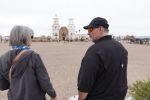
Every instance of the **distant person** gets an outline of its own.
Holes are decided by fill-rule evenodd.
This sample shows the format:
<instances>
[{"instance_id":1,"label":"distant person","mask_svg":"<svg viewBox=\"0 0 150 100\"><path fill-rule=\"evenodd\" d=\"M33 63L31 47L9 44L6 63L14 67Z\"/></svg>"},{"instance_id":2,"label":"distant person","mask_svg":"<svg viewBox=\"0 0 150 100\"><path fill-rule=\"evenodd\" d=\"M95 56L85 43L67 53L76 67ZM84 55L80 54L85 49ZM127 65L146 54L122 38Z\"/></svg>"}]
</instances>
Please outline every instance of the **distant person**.
<instances>
[{"instance_id":1,"label":"distant person","mask_svg":"<svg viewBox=\"0 0 150 100\"><path fill-rule=\"evenodd\" d=\"M10 34L10 45L12 49L10 50L0 57L0 89L3 90L9 89L8 92L8 100L46 100L45 95L46 92L51 98L51 100L56 100L56 93L53 87L46 69L41 58L39 54L31 50L30 51L31 42L32 44L31 38L33 34L33 30L25 26L14 26Z\"/></svg>"},{"instance_id":2,"label":"distant person","mask_svg":"<svg viewBox=\"0 0 150 100\"><path fill-rule=\"evenodd\" d=\"M79 100L124 100L125 97L127 92L128 87L127 84L127 70L128 54L127 50L118 42L113 39L111 35L108 35L109 28L108 30L109 25L106 19L100 17L96 17L91 21L89 25L85 26L84 29L88 30L88 34L94 43L91 47L89 47L82 61L81 66L78 77L78 86L79 96Z\"/></svg>"},{"instance_id":3,"label":"distant person","mask_svg":"<svg viewBox=\"0 0 150 100\"><path fill-rule=\"evenodd\" d=\"M64 42L65 44L66 38L66 34L64 33L62 33L62 39Z\"/></svg>"}]
</instances>

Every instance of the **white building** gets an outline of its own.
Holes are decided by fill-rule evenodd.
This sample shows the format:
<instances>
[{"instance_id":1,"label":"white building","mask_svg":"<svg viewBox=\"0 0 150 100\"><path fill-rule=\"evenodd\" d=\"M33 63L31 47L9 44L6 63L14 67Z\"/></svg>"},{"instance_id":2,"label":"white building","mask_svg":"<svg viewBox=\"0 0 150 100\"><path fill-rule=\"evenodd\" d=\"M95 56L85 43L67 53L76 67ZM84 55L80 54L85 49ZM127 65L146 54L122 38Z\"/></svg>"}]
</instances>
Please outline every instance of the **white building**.
<instances>
[{"instance_id":1,"label":"white building","mask_svg":"<svg viewBox=\"0 0 150 100\"><path fill-rule=\"evenodd\" d=\"M55 17L53 19L52 32L52 38L58 38L59 36L59 31L60 27L59 22L59 17L58 19L56 14Z\"/></svg>"},{"instance_id":2,"label":"white building","mask_svg":"<svg viewBox=\"0 0 150 100\"><path fill-rule=\"evenodd\" d=\"M64 35L65 33L65 38L68 38L69 40L72 39L73 39L73 40L77 38L79 39L83 38L81 39L89 39L89 36L86 34L79 33L82 31L80 30L76 31L74 21L73 17L72 19L71 17L68 21L68 26L66 27L67 31L65 31ZM59 25L59 19L56 14L54 18L53 18L52 33L52 38L55 39L60 39L61 41L60 37L62 37L61 34L62 36L60 29L61 29L66 26L63 26Z\"/></svg>"},{"instance_id":3,"label":"white building","mask_svg":"<svg viewBox=\"0 0 150 100\"><path fill-rule=\"evenodd\" d=\"M53 19L52 32L52 38L56 38L54 39L58 38L57 39L61 36L58 35L60 35L59 32L59 31L61 27L59 24L59 19L56 14L55 17ZM72 18L70 18L68 22L68 26L67 27L68 31L68 35L65 35L68 37L66 38L73 39L75 38L75 28L74 19Z\"/></svg>"},{"instance_id":4,"label":"white building","mask_svg":"<svg viewBox=\"0 0 150 100\"><path fill-rule=\"evenodd\" d=\"M68 33L70 40L71 38L74 39L75 37L75 30L74 19L72 18L69 19L68 28L67 26L69 33L69 35Z\"/></svg>"}]
</instances>

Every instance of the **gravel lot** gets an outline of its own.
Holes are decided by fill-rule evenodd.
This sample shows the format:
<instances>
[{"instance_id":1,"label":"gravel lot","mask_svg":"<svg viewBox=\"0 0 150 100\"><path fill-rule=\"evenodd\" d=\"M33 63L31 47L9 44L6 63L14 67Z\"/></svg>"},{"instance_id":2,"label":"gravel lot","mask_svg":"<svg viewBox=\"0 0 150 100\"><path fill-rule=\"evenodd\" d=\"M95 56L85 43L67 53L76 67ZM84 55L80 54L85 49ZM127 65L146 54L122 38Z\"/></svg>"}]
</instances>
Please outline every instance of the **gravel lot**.
<instances>
[{"instance_id":1,"label":"gravel lot","mask_svg":"<svg viewBox=\"0 0 150 100\"><path fill-rule=\"evenodd\" d=\"M80 67L80 63L87 49L93 43L89 42L77 42L65 43L65 44L62 42L34 42L31 47L31 49L40 54L46 67L49 74L52 82L56 91L58 96L58 100L67 100L69 96L76 95L77 93L77 80L78 72ZM137 80L141 80L145 79L150 78L150 46L133 44L129 44L123 43L123 44L127 49L129 54L128 69L128 81L129 85L130 85ZM10 49L8 43L0 43L0 56ZM0 100L7 100L7 91L3 91L5 92L0 92Z\"/></svg>"}]
</instances>

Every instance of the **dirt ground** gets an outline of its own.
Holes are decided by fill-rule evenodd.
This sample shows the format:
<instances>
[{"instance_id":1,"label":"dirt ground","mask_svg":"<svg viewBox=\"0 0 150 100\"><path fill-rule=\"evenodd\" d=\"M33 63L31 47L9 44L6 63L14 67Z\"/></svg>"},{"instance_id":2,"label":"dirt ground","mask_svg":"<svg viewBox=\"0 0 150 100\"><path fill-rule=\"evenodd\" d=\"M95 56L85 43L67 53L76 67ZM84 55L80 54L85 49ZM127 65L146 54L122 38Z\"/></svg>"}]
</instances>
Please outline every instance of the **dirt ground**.
<instances>
[{"instance_id":1,"label":"dirt ground","mask_svg":"<svg viewBox=\"0 0 150 100\"><path fill-rule=\"evenodd\" d=\"M87 49L93 43L89 42L77 42L65 43L65 44L62 42L34 42L30 48L40 54L46 67L49 74L52 82L56 91L58 96L58 100L68 100L68 97L72 96L77 94L77 79L78 73L80 66L81 61ZM128 69L128 84L130 85L137 80L141 80L145 79L150 78L150 46L133 44L129 44L123 43L123 44L127 49L129 54ZM0 43L0 56L10 49L8 43ZM7 91L3 91L5 92L0 92L0 100L7 100Z\"/></svg>"}]
</instances>

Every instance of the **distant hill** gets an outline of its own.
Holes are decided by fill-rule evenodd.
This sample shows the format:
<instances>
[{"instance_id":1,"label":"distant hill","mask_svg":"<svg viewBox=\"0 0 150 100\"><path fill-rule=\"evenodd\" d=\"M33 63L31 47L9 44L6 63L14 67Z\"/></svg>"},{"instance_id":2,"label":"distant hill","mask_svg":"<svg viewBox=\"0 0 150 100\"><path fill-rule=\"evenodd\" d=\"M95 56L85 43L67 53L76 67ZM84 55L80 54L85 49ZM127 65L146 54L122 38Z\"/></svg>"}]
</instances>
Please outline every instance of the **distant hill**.
<instances>
[{"instance_id":1,"label":"distant hill","mask_svg":"<svg viewBox=\"0 0 150 100\"><path fill-rule=\"evenodd\" d=\"M150 39L150 36L135 36L135 38L139 38L142 39L146 38Z\"/></svg>"}]
</instances>

